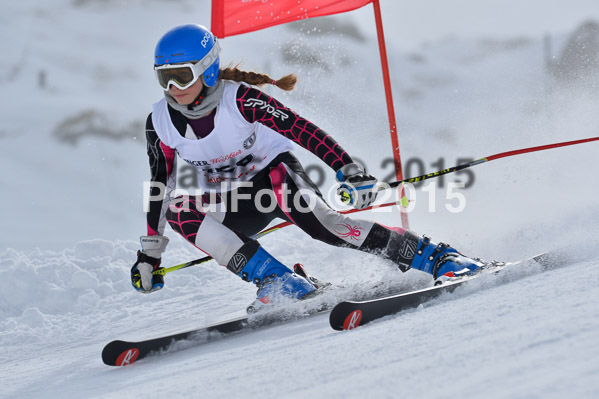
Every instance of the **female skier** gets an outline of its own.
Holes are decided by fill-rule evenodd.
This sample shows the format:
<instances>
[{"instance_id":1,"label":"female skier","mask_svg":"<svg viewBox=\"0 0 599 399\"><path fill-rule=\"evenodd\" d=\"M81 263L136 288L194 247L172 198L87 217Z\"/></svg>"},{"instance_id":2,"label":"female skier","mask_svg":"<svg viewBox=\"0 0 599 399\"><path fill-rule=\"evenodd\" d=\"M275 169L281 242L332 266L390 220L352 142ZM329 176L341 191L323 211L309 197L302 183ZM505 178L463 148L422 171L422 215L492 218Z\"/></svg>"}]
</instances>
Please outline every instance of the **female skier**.
<instances>
[{"instance_id":1,"label":"female skier","mask_svg":"<svg viewBox=\"0 0 599 399\"><path fill-rule=\"evenodd\" d=\"M329 134L255 87L270 83L286 91L294 88L296 77L289 74L276 81L265 74L240 71L236 68L219 69L219 44L212 33L201 25L183 25L170 30L159 41L155 50L154 68L160 85L164 90L164 98L155 103L146 123L147 150L151 171L150 207L147 216L147 235L141 237L141 250L131 271L132 284L139 292L148 293L163 288L163 275L152 273L160 268L161 256L170 240L163 235L166 222L193 245L211 255L215 260L246 281L254 283L258 288L256 304L267 303L278 295L300 299L316 292L320 282L307 275L300 264L291 269L277 260L252 237L277 217L292 222L313 238L335 246L347 247L375 254L392 262L404 272L411 268L430 273L435 278L475 272L483 264L464 256L446 244L434 244L428 238L403 229L391 229L370 221L352 219L331 209L292 153L296 143L316 155L333 170L340 185L336 192L358 209L368 207L375 200L377 179L365 172ZM176 181L176 155L196 168L203 196L170 196Z\"/></svg>"}]
</instances>

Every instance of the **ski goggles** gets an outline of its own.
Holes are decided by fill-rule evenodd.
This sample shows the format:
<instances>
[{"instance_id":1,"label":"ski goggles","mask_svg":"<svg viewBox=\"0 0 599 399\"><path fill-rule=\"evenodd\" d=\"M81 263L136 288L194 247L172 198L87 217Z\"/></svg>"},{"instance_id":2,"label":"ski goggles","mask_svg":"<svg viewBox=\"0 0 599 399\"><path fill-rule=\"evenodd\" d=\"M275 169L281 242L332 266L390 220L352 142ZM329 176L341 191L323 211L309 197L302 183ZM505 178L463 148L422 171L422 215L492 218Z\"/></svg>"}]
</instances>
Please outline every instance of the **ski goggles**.
<instances>
[{"instance_id":1,"label":"ski goggles","mask_svg":"<svg viewBox=\"0 0 599 399\"><path fill-rule=\"evenodd\" d=\"M181 90L185 90L195 83L206 70L218 59L220 51L220 46L217 40L210 50L200 61L194 62L187 62L172 64L166 64L154 67L159 84L164 90L168 90L171 84Z\"/></svg>"}]
</instances>

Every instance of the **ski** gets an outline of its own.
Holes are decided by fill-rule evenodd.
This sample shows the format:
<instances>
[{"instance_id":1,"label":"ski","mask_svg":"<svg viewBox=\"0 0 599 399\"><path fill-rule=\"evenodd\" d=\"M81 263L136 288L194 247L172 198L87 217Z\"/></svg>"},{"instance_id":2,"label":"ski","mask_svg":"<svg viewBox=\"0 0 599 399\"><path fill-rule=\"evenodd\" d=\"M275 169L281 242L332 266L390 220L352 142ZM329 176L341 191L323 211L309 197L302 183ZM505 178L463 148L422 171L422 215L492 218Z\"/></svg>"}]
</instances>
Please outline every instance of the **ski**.
<instances>
[{"instance_id":1,"label":"ski","mask_svg":"<svg viewBox=\"0 0 599 399\"><path fill-rule=\"evenodd\" d=\"M325 304L321 304L320 309L313 309L310 313L296 314L286 313L285 309L264 314L249 316L245 315L222 322L179 333L171 334L141 341L130 341L116 340L109 343L103 348L102 359L105 364L111 366L126 366L151 355L168 349L176 342L187 341L194 345L198 345L240 333L299 319L313 315L331 311L329 319L331 326L337 330L344 330L351 329L382 317L417 307L422 304L443 294L452 292L457 288L482 275L479 274L441 285L397 295L387 296L377 299L372 299L375 295L380 297L381 293L372 292L360 301L346 301L338 303L333 309ZM550 253L545 253L529 259L548 269L559 263L559 257ZM523 263L522 261L512 263L495 263L493 272L499 271L508 266Z\"/></svg>"},{"instance_id":2,"label":"ski","mask_svg":"<svg viewBox=\"0 0 599 399\"><path fill-rule=\"evenodd\" d=\"M336 330L350 330L380 318L407 310L415 308L443 294L452 292L459 287L485 274L484 271L478 274L440 285L396 295L376 299L361 301L344 301L337 304L330 313L329 320L331 327ZM510 263L494 262L489 269L493 274L499 272L507 267L528 262L533 262L541 266L543 271L551 269L564 262L562 257L555 253L544 253L526 260Z\"/></svg>"},{"instance_id":3,"label":"ski","mask_svg":"<svg viewBox=\"0 0 599 399\"><path fill-rule=\"evenodd\" d=\"M240 317L231 319L224 322L180 333L173 334L137 342L117 340L110 342L103 348L102 355L102 360L106 365L115 366L123 366L131 364L138 360L142 359L154 352L165 350L175 342L185 340L197 340L203 342L207 342L225 334L237 332L249 328L250 324L247 316Z\"/></svg>"},{"instance_id":4,"label":"ski","mask_svg":"<svg viewBox=\"0 0 599 399\"><path fill-rule=\"evenodd\" d=\"M198 345L230 336L234 334L289 322L328 311L330 307L323 306L305 313L297 314L283 309L268 311L263 314L245 315L222 322L179 333L162 336L142 341L132 341L114 340L105 345L102 352L102 359L105 364L111 366L126 366L151 355L168 349L178 341L187 341L194 345Z\"/></svg>"}]
</instances>

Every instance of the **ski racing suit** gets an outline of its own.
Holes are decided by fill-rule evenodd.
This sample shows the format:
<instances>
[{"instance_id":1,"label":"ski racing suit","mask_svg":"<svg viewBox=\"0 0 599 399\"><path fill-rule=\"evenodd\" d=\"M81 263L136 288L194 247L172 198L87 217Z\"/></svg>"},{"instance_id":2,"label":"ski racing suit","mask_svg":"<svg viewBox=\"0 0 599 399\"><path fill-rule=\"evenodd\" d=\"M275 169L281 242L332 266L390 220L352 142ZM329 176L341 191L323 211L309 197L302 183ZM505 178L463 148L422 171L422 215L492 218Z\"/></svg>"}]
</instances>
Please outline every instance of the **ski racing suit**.
<instances>
[{"instance_id":1,"label":"ski racing suit","mask_svg":"<svg viewBox=\"0 0 599 399\"><path fill-rule=\"evenodd\" d=\"M314 154L335 171L354 161L344 149L327 133L260 90L242 83L224 81L225 86L220 104L210 115L196 120L188 119L173 108L163 99L154 105L146 123L146 133L151 174L150 202L147 223L148 235L163 235L166 223L192 244L210 255L222 265L229 265L236 252L256 234L276 218L292 222L313 238L334 246L347 247L377 254L394 262L403 271L408 270L420 238L415 234L400 228L390 229L370 221L353 219L330 208L291 151L296 143ZM176 155L196 168L203 195L176 195Z\"/></svg>"}]
</instances>

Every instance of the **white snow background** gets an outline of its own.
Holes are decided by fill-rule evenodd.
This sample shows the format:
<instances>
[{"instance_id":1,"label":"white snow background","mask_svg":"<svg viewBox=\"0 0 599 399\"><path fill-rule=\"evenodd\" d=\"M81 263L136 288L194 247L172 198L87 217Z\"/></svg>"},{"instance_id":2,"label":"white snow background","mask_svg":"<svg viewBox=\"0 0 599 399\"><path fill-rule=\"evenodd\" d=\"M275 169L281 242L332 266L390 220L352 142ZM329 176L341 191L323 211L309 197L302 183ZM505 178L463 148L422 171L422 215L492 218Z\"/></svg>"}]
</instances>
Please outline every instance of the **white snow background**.
<instances>
[{"instance_id":1,"label":"white snow background","mask_svg":"<svg viewBox=\"0 0 599 399\"><path fill-rule=\"evenodd\" d=\"M130 286L129 271L146 224L142 210L142 184L149 176L142 123L161 94L152 70L154 44L171 26L193 22L210 25L210 1L159 1L30 0L2 3L0 17L0 91L1 197L0 208L0 398L245 397L588 398L599 396L599 311L597 175L597 142L508 158L471 168L475 182L461 191L467 202L462 213L448 212L447 184L468 176L446 175L442 189L438 179L414 191L410 228L454 245L465 253L488 259L516 260L557 247L587 258L546 274L517 269L500 279L488 279L406 314L386 318L344 334L330 330L326 314L152 357L125 368L106 367L99 358L103 345L114 339L139 340L197 327L240 314L254 297L255 289L213 262L167 274L165 290L140 296ZM589 42L567 61L563 56L573 38L584 38L579 26L589 20L599 21L599 7L593 0L547 1L423 1L418 4L381 0L403 158L422 160L426 172L457 164L458 158L478 158L510 150L599 135L599 50ZM382 179L392 171L380 162L391 154L372 6L351 13L287 25L222 40L222 64L242 62L242 67L267 72L276 78L294 71L300 80L294 93L264 89L323 128ZM301 261L318 278L360 289L381 280L407 289L430 284L430 279L413 270L403 275L376 257L315 242L293 226L261 239L265 248L289 265ZM171 241L162 263L171 266L202 256L167 228ZM399 209L359 215L391 225L400 225ZM315 157L300 149L296 151L306 165L319 165ZM326 169L325 192L334 180Z\"/></svg>"}]
</instances>

